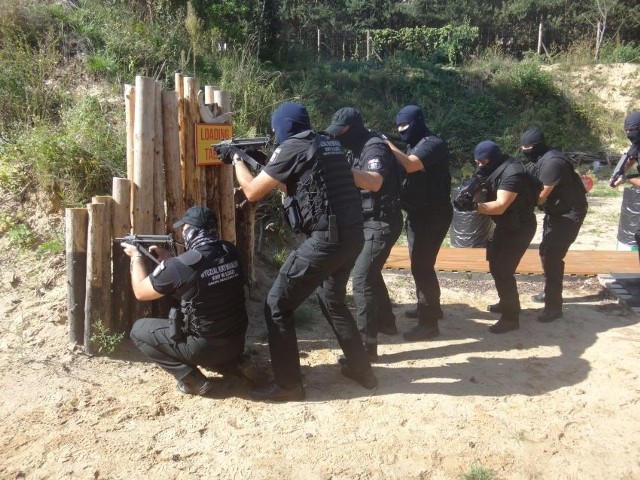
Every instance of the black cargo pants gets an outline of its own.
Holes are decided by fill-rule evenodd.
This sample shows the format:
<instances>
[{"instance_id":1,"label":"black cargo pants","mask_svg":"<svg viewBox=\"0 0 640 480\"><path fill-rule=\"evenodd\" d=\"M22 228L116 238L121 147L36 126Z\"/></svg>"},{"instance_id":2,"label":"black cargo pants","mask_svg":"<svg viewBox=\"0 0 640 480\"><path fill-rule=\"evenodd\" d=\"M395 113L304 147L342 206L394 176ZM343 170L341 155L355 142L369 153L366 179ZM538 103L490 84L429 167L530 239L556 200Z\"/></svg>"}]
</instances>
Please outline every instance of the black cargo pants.
<instances>
[{"instance_id":1,"label":"black cargo pants","mask_svg":"<svg viewBox=\"0 0 640 480\"><path fill-rule=\"evenodd\" d=\"M294 321L294 312L315 290L323 312L334 332L351 370L355 373L365 372L371 366L361 341L354 318L345 304L346 286L352 268L363 245L363 236L362 229L340 230L338 242L330 242L328 232L315 232L303 242L299 248L291 253L281 268L267 296L265 304L265 319L268 331L270 355L276 384L286 388L301 383L300 360Z\"/></svg>"},{"instance_id":2,"label":"black cargo pants","mask_svg":"<svg viewBox=\"0 0 640 480\"><path fill-rule=\"evenodd\" d=\"M388 257L402 230L402 216L399 211L386 221L376 220L367 220L364 224L364 245L354 265L352 276L353 295L356 308L356 319L358 327L368 345L377 345L378 325L385 326L395 325L395 316L392 309L392 305L382 273L382 269Z\"/></svg>"},{"instance_id":3,"label":"black cargo pants","mask_svg":"<svg viewBox=\"0 0 640 480\"><path fill-rule=\"evenodd\" d=\"M521 309L515 274L518 265L528 247L536 231L537 223L533 222L516 230L507 230L497 225L494 231L493 236L487 245L486 256L499 298L499 303L503 315L513 320L517 320Z\"/></svg>"}]
</instances>

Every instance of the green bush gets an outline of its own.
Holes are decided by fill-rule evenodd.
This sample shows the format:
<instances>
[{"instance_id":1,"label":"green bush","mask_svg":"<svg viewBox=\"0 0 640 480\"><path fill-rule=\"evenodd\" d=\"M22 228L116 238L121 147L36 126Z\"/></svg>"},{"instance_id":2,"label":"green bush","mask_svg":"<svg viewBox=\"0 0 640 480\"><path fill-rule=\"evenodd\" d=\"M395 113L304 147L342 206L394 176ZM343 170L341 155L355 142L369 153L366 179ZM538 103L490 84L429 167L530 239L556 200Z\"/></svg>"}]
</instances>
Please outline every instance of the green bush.
<instances>
[{"instance_id":1,"label":"green bush","mask_svg":"<svg viewBox=\"0 0 640 480\"><path fill-rule=\"evenodd\" d=\"M114 127L112 123L110 107L104 106L94 97L86 97L78 103L63 112L61 125L45 124L22 133L14 137L12 142L0 146L0 182L15 193L30 184L35 188L47 192L52 203L56 205L74 205L86 203L93 195L110 191L113 176L123 176L125 153L125 135Z\"/></svg>"},{"instance_id":2,"label":"green bush","mask_svg":"<svg viewBox=\"0 0 640 480\"><path fill-rule=\"evenodd\" d=\"M601 48L599 56L599 61L602 63L640 63L640 45L637 45L633 42L624 43L610 42L605 42Z\"/></svg>"}]
</instances>

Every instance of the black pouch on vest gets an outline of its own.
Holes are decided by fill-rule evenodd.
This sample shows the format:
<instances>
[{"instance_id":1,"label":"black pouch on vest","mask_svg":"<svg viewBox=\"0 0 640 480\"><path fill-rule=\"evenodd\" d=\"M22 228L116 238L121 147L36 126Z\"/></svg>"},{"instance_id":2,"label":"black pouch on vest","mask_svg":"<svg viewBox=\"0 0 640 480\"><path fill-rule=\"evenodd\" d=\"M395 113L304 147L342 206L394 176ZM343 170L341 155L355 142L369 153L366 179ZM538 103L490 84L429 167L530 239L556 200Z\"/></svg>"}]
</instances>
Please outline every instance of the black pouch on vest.
<instances>
[{"instance_id":1,"label":"black pouch on vest","mask_svg":"<svg viewBox=\"0 0 640 480\"><path fill-rule=\"evenodd\" d=\"M185 341L186 337L184 329L184 313L179 309L174 307L170 309L169 316L169 336L176 344L181 343Z\"/></svg>"},{"instance_id":2,"label":"black pouch on vest","mask_svg":"<svg viewBox=\"0 0 640 480\"><path fill-rule=\"evenodd\" d=\"M303 222L301 212L296 198L291 196L286 196L283 201L283 206L284 216L287 223L290 227L293 232L297 234L301 232Z\"/></svg>"}]
</instances>

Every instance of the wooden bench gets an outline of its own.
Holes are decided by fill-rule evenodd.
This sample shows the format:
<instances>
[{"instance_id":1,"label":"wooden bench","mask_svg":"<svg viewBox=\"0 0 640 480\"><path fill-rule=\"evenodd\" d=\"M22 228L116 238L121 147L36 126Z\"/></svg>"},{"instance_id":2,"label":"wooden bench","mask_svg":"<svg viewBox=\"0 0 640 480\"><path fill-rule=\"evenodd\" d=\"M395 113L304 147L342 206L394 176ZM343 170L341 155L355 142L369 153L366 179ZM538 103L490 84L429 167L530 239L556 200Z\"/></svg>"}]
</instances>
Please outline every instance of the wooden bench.
<instances>
[{"instance_id":1,"label":"wooden bench","mask_svg":"<svg viewBox=\"0 0 640 480\"><path fill-rule=\"evenodd\" d=\"M595 276L599 274L621 273L640 273L640 264L637 252L625 251L585 250L570 250L565 257L565 275ZM441 248L436 261L436 270L450 272L489 272L485 248ZM537 248L530 248L525 253L517 269L518 274L539 275L543 273ZM407 245L394 246L384 268L393 269L410 269L409 253Z\"/></svg>"}]
</instances>

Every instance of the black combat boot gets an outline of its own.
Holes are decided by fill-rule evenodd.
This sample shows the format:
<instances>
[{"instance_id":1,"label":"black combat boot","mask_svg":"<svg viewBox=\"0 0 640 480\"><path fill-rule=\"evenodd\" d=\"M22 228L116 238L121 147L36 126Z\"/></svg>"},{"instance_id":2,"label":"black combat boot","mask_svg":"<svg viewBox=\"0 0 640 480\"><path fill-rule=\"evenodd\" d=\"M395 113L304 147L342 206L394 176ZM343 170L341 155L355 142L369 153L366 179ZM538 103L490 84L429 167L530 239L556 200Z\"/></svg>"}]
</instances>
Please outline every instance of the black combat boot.
<instances>
[{"instance_id":1,"label":"black combat boot","mask_svg":"<svg viewBox=\"0 0 640 480\"><path fill-rule=\"evenodd\" d=\"M196 368L185 377L177 382L177 388L181 393L191 395L197 395L201 396L209 392L214 385L213 381L205 376Z\"/></svg>"},{"instance_id":2,"label":"black combat boot","mask_svg":"<svg viewBox=\"0 0 640 480\"><path fill-rule=\"evenodd\" d=\"M505 315L503 314L499 320L493 325L489 327L489 331L496 334L500 334L519 329L519 315Z\"/></svg>"}]
</instances>

